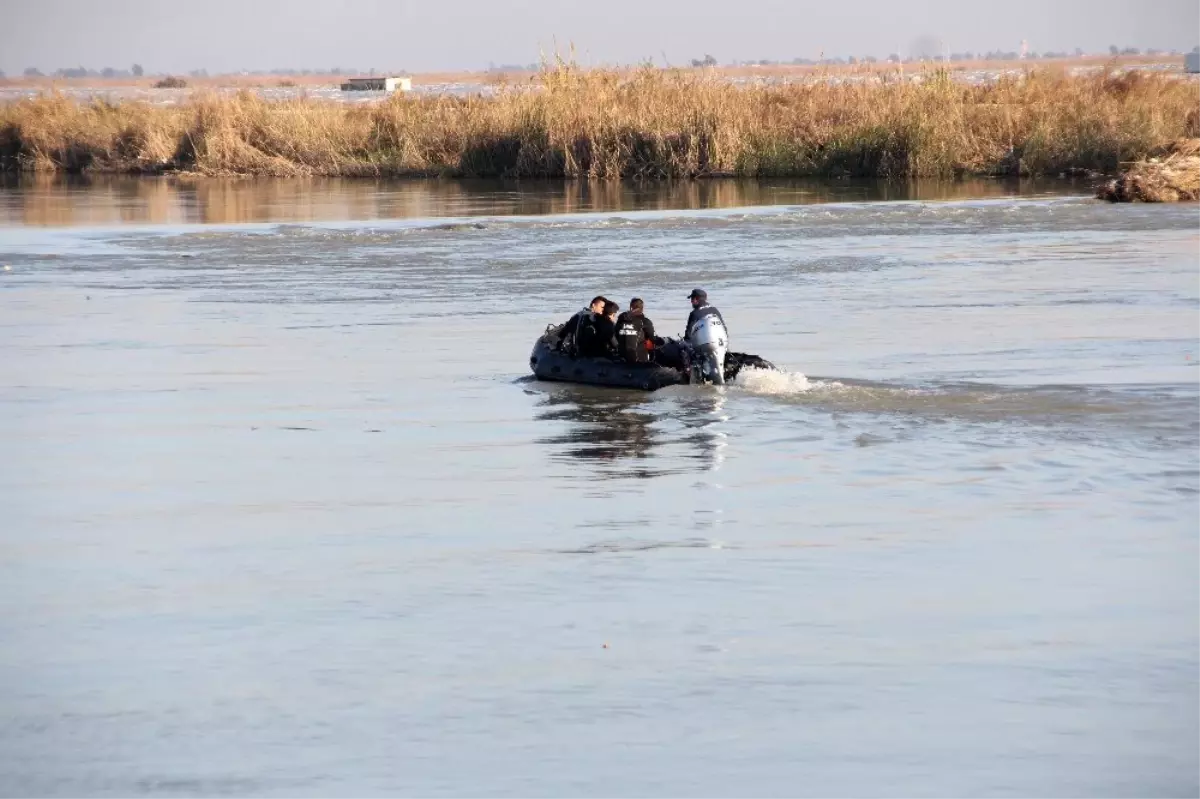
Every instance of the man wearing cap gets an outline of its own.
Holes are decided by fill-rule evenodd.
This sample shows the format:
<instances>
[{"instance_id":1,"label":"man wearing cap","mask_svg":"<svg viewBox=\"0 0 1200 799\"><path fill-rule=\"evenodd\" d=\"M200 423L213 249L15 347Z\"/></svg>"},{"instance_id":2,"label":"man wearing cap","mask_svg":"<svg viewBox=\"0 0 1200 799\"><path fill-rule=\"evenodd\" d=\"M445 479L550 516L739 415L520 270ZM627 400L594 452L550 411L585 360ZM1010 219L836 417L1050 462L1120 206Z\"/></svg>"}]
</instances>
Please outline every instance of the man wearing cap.
<instances>
[{"instance_id":1,"label":"man wearing cap","mask_svg":"<svg viewBox=\"0 0 1200 799\"><path fill-rule=\"evenodd\" d=\"M722 327L726 327L722 316L717 308L708 304L706 291L697 288L692 290L689 297L693 309L689 315L686 325L684 339L690 342L694 325L702 318L708 316L715 316L720 322Z\"/></svg>"},{"instance_id":2,"label":"man wearing cap","mask_svg":"<svg viewBox=\"0 0 1200 799\"><path fill-rule=\"evenodd\" d=\"M692 359L707 363L710 376L713 384L724 385L724 380L722 358L726 357L725 351L728 344L728 332L719 310L708 304L706 291L694 288L689 296L693 309L688 318L685 330L685 342L692 350Z\"/></svg>"}]
</instances>

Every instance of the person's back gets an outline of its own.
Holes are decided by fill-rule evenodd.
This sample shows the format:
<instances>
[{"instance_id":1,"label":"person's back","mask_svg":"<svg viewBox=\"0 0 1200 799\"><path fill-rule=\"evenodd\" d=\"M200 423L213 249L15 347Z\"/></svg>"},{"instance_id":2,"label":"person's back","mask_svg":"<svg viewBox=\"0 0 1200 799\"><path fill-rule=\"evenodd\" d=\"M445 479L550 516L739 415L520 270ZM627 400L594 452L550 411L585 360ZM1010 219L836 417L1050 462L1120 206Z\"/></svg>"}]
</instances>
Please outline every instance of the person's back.
<instances>
[{"instance_id":1,"label":"person's back","mask_svg":"<svg viewBox=\"0 0 1200 799\"><path fill-rule=\"evenodd\" d=\"M622 359L629 363L644 363L650 360L650 353L647 344L655 339L653 323L644 314L644 303L640 298L633 298L630 303L630 309L618 316L616 324L617 350Z\"/></svg>"}]
</instances>

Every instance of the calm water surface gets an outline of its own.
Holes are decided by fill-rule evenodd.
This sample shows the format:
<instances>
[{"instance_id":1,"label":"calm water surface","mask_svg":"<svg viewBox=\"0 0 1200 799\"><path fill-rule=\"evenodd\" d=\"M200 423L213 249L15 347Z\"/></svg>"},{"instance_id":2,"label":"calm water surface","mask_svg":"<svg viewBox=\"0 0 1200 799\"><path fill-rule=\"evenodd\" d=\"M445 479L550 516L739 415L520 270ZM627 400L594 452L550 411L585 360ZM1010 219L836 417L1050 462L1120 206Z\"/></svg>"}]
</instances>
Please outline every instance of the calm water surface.
<instances>
[{"instance_id":1,"label":"calm water surface","mask_svg":"<svg viewBox=\"0 0 1200 799\"><path fill-rule=\"evenodd\" d=\"M696 184L667 188L293 182L183 184L168 181L14 184L0 191L0 434L0 793L7 795L919 795L1188 796L1200 791L1198 536L1200 532L1200 214L1195 206L1111 206L1042 186L817 189L799 184ZM704 286L729 323L736 349L764 355L787 372L751 375L724 390L678 387L647 394L531 382L526 361L535 336L600 292L621 301L640 295L661 332L680 332L691 287Z\"/></svg>"}]
</instances>

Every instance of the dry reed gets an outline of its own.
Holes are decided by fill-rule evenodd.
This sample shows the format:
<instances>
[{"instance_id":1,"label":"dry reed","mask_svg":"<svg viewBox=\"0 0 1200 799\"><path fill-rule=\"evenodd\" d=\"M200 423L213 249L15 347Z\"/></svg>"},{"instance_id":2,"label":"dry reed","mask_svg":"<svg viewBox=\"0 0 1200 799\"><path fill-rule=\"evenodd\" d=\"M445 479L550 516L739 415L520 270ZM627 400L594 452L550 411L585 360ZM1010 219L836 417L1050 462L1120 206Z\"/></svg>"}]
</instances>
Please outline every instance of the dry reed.
<instances>
[{"instance_id":1,"label":"dry reed","mask_svg":"<svg viewBox=\"0 0 1200 799\"><path fill-rule=\"evenodd\" d=\"M1172 144L1163 156L1135 162L1129 165L1118 177L1099 186L1097 190L1097 197L1114 202L1167 202L1194 201L1200 199L1200 139L1182 139Z\"/></svg>"},{"instance_id":2,"label":"dry reed","mask_svg":"<svg viewBox=\"0 0 1200 799\"><path fill-rule=\"evenodd\" d=\"M55 94L0 106L0 167L11 169L132 172L182 171L211 175L405 176L410 175L626 178L704 177L721 175L907 177L1114 172L1120 163L1146 156L1177 138L1200 136L1196 83L1144 74L1076 77L1041 69L982 85L967 85L941 70L926 71L916 81L876 72L773 86L742 87L718 76L689 71L586 71L561 63L538 74L528 85L502 86L494 97L396 96L375 104L353 105L313 99L266 101L247 91L231 96L196 94L184 106L160 107L138 102L77 103Z\"/></svg>"}]
</instances>

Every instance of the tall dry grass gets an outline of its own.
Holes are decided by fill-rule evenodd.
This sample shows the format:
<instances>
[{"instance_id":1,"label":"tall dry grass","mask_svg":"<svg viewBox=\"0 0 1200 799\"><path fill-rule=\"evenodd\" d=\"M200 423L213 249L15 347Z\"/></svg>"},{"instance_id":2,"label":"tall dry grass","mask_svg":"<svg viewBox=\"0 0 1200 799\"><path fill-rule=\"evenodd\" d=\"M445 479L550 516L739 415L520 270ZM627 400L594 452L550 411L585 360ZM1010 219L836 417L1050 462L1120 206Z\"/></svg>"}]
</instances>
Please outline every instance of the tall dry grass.
<instances>
[{"instance_id":1,"label":"tall dry grass","mask_svg":"<svg viewBox=\"0 0 1200 799\"><path fill-rule=\"evenodd\" d=\"M1200 139L1181 139L1173 144L1162 157L1133 162L1116 178L1097 187L1097 197L1114 202L1168 202L1195 201L1200 198Z\"/></svg>"},{"instance_id":2,"label":"tall dry grass","mask_svg":"<svg viewBox=\"0 0 1200 799\"><path fill-rule=\"evenodd\" d=\"M158 107L136 102L79 104L53 94L0 107L0 164L9 169L147 172L178 170L208 174L367 176L437 175L535 177L650 178L726 175L795 176L944 177L968 174L1044 174L1088 170L1109 172L1176 139L1200 135L1200 100L1195 82L1143 74L1078 77L1042 70L980 86L966 85L942 70L923 73L918 81L872 72L853 82L825 77L780 86L740 87L719 76L648 68L636 72L586 71L564 64L542 71L530 85L503 87L494 98L401 95L367 106L308 99L265 101L246 91L234 96L197 95L183 107Z\"/></svg>"}]
</instances>

